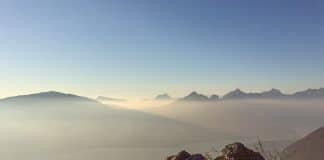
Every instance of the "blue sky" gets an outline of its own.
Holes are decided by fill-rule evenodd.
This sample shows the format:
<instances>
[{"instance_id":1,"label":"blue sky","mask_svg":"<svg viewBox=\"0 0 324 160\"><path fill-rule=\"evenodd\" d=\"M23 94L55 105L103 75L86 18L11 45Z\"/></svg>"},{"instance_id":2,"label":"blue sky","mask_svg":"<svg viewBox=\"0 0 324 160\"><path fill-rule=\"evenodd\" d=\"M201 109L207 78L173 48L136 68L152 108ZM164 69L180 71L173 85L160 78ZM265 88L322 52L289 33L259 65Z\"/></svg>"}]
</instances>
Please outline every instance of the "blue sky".
<instances>
[{"instance_id":1,"label":"blue sky","mask_svg":"<svg viewBox=\"0 0 324 160\"><path fill-rule=\"evenodd\" d=\"M237 88L249 91L267 90L273 87L280 88L287 93L306 88L317 88L324 85L324 1L278 0L269 1L259 0L238 1L226 0L163 0L159 1L143 0L38 0L0 0L0 71L1 75L0 84L0 97L49 90L56 90L66 92L71 92L92 97L103 95L114 97L150 98L157 94L166 92L177 97L194 90L208 94L214 93L223 94L228 91Z\"/></svg>"}]
</instances>

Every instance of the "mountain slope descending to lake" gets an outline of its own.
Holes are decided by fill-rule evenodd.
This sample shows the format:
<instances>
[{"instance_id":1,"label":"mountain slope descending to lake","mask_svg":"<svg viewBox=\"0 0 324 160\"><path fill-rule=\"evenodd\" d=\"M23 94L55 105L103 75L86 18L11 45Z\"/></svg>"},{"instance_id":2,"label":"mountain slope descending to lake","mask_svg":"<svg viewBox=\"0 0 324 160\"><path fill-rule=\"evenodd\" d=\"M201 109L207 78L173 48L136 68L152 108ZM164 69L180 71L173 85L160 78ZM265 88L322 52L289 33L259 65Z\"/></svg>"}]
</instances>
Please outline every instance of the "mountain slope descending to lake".
<instances>
[{"instance_id":1,"label":"mountain slope descending to lake","mask_svg":"<svg viewBox=\"0 0 324 160\"><path fill-rule=\"evenodd\" d=\"M283 153L283 160L320 160L324 158L324 127L323 127L314 131L300 140L292 144L285 149Z\"/></svg>"}]
</instances>

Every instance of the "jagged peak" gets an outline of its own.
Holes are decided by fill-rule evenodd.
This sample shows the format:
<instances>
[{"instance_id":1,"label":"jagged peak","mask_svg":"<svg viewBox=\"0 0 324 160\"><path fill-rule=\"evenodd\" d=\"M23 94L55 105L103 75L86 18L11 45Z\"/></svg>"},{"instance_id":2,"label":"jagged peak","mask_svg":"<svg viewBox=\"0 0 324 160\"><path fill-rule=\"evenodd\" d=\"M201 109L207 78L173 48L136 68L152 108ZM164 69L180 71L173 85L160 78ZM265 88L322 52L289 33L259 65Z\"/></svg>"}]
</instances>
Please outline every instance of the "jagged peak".
<instances>
[{"instance_id":1,"label":"jagged peak","mask_svg":"<svg viewBox=\"0 0 324 160\"><path fill-rule=\"evenodd\" d=\"M179 99L181 100L188 101L202 101L210 99L206 96L197 92L198 91L192 91L191 93L183 98Z\"/></svg>"}]
</instances>

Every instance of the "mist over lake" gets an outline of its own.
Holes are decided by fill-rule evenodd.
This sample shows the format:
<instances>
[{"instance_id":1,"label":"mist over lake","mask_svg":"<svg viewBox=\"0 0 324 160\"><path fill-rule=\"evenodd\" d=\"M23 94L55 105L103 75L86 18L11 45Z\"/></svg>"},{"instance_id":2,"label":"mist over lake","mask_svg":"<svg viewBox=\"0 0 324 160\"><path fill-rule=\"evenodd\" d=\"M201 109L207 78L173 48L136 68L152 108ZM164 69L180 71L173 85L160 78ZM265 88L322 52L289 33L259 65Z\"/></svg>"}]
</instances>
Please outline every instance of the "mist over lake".
<instances>
[{"instance_id":1,"label":"mist over lake","mask_svg":"<svg viewBox=\"0 0 324 160\"><path fill-rule=\"evenodd\" d=\"M1 158L16 160L23 158L27 160L48 159L90 160L95 156L98 160L110 158L119 160L137 157L141 159L163 158L176 150L185 149L195 152L207 151L214 147L218 148L233 141L243 141L249 144L254 143L259 138L265 141L276 142L280 144L288 144L280 142L288 142L298 138L318 127L324 123L324 117L323 100L319 99L309 100L247 100L204 102L175 102L168 105L137 110L126 109L115 106L105 105L93 100L82 97L70 96L54 92L52 92L9 98L0 101L0 140Z\"/></svg>"},{"instance_id":2,"label":"mist over lake","mask_svg":"<svg viewBox=\"0 0 324 160\"><path fill-rule=\"evenodd\" d=\"M112 157L116 156L115 159L124 159L119 156L124 149L128 152L134 152L140 156L146 156L150 155L159 148L174 148L182 145L199 143L214 140L228 140L236 137L221 130L205 128L201 126L175 120L139 111L131 110L105 105L90 99L53 92L49 92L32 95L21 96L5 99L0 101L0 130L1 152L0 157L6 159L35 159L50 158L57 159L67 157L71 159L87 153L91 154L93 153L105 155L110 153L108 157ZM82 158L86 158L92 159L92 156L81 156Z\"/></svg>"}]
</instances>

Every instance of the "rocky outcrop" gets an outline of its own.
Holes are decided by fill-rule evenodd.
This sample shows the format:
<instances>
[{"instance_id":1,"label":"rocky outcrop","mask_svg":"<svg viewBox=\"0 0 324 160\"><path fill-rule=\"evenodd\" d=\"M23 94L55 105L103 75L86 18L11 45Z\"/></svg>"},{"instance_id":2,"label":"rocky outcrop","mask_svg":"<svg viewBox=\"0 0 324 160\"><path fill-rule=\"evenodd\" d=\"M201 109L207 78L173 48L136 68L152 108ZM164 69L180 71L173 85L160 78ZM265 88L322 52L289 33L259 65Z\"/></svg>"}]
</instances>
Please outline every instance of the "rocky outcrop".
<instances>
[{"instance_id":1,"label":"rocky outcrop","mask_svg":"<svg viewBox=\"0 0 324 160\"><path fill-rule=\"evenodd\" d=\"M192 155L185 160L207 160L203 155L199 154L195 154L193 155Z\"/></svg>"},{"instance_id":2,"label":"rocky outcrop","mask_svg":"<svg viewBox=\"0 0 324 160\"><path fill-rule=\"evenodd\" d=\"M221 155L214 160L265 160L260 153L254 151L247 148L241 143L234 143L226 146L225 147L221 152Z\"/></svg>"},{"instance_id":3,"label":"rocky outcrop","mask_svg":"<svg viewBox=\"0 0 324 160\"><path fill-rule=\"evenodd\" d=\"M261 154L252 150L251 150L246 147L241 143L233 143L233 144L226 145L224 149L222 149L220 156L219 156L214 160L265 160ZM207 158L200 154L195 154L191 155L191 154L185 151L181 151L176 155L171 156L166 159L167 160L207 160Z\"/></svg>"},{"instance_id":4,"label":"rocky outcrop","mask_svg":"<svg viewBox=\"0 0 324 160\"><path fill-rule=\"evenodd\" d=\"M182 151L180 152L176 155L169 156L166 160L207 160L203 155L199 154L194 154L192 155L186 151Z\"/></svg>"}]
</instances>

